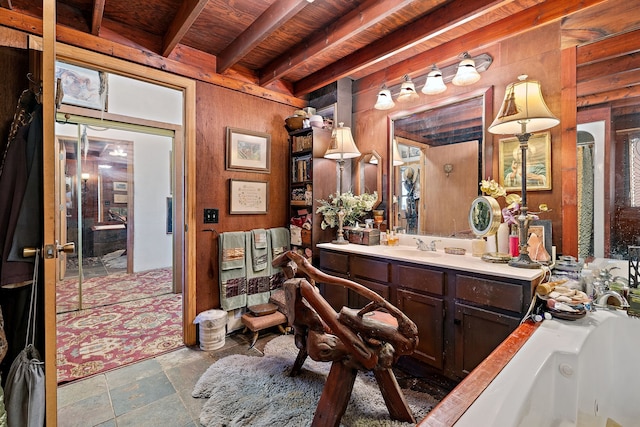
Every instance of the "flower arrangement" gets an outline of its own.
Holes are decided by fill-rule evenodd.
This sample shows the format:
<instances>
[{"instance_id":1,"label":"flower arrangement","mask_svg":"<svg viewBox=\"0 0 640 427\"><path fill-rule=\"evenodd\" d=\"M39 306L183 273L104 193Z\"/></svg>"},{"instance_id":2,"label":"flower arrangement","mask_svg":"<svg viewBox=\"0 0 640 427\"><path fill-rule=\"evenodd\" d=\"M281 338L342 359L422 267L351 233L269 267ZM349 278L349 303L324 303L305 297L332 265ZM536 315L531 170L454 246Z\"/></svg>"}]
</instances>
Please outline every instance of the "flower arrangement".
<instances>
[{"instance_id":1,"label":"flower arrangement","mask_svg":"<svg viewBox=\"0 0 640 427\"><path fill-rule=\"evenodd\" d=\"M518 224L517 218L520 212L521 196L517 194L507 194L503 186L492 179L490 180L482 180L480 183L480 188L482 193L495 198L504 197L507 204L507 206L502 209L502 215L506 224ZM527 220L535 220L539 219L538 214L542 212L546 212L550 210L546 204L539 204L539 212L529 212L527 216Z\"/></svg>"},{"instance_id":2,"label":"flower arrangement","mask_svg":"<svg viewBox=\"0 0 640 427\"><path fill-rule=\"evenodd\" d=\"M317 201L321 204L315 212L323 215L323 220L320 227L324 230L328 227L336 227L338 224L338 211L344 210L344 225L353 225L367 213L373 209L373 205L377 200L377 191L372 194L366 193L359 195L355 195L351 192L341 193L337 192L334 194L330 194L327 200L322 199Z\"/></svg>"}]
</instances>

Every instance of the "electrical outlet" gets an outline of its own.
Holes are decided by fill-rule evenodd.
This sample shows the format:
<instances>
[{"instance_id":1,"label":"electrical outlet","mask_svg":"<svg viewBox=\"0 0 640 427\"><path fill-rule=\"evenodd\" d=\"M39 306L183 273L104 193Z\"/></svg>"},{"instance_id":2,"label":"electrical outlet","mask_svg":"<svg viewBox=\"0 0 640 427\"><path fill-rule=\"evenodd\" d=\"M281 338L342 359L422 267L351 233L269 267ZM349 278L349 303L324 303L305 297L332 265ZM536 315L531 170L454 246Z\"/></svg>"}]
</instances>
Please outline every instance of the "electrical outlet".
<instances>
[{"instance_id":1,"label":"electrical outlet","mask_svg":"<svg viewBox=\"0 0 640 427\"><path fill-rule=\"evenodd\" d=\"M218 216L219 210L214 208L205 208L204 211L204 222L205 224L210 223L218 223Z\"/></svg>"}]
</instances>

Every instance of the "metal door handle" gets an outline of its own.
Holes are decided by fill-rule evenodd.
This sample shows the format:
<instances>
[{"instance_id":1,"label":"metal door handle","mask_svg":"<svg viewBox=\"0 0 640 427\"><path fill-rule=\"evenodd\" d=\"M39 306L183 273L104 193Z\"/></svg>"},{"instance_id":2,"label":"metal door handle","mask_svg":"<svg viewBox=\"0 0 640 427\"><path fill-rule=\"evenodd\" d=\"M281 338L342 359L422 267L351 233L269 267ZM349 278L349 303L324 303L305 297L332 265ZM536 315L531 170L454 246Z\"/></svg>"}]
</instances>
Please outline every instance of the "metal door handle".
<instances>
[{"instance_id":1,"label":"metal door handle","mask_svg":"<svg viewBox=\"0 0 640 427\"><path fill-rule=\"evenodd\" d=\"M55 251L60 252L71 254L75 253L75 242L69 242L61 245L56 242ZM35 257L37 253L37 249L32 247L24 247L23 250L23 257L28 258ZM45 245L45 249L44 253L46 258L55 258L54 245Z\"/></svg>"}]
</instances>

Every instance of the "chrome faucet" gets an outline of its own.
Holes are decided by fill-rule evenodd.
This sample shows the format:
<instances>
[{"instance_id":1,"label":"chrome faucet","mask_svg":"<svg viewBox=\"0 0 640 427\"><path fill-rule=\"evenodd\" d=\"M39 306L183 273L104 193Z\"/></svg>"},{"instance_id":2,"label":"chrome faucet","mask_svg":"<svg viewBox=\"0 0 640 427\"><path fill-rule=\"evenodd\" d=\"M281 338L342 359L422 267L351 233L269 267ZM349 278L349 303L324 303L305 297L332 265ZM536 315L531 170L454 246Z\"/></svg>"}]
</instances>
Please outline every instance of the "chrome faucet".
<instances>
[{"instance_id":1,"label":"chrome faucet","mask_svg":"<svg viewBox=\"0 0 640 427\"><path fill-rule=\"evenodd\" d=\"M430 242L429 249L431 251L436 251L436 242L440 242L440 240L433 240Z\"/></svg>"},{"instance_id":2,"label":"chrome faucet","mask_svg":"<svg viewBox=\"0 0 640 427\"><path fill-rule=\"evenodd\" d=\"M417 248L418 250L423 251L428 251L429 249L426 243L422 240L418 238L416 238Z\"/></svg>"},{"instance_id":3,"label":"chrome faucet","mask_svg":"<svg viewBox=\"0 0 640 427\"><path fill-rule=\"evenodd\" d=\"M600 307L616 309L627 309L629 306L628 302L625 297L618 292L610 288L611 283L620 282L624 283L625 279L619 276L613 277L611 271L619 267L603 268L593 284L593 294L592 298L595 306Z\"/></svg>"}]
</instances>

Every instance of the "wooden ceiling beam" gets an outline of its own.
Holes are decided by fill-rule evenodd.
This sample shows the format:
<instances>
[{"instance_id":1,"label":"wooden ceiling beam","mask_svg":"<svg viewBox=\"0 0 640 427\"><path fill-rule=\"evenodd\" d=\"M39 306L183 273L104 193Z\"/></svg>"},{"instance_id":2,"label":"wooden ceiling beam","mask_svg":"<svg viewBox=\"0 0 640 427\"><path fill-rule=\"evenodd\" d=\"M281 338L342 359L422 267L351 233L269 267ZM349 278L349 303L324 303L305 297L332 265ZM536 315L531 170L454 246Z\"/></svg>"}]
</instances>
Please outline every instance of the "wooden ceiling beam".
<instances>
[{"instance_id":1,"label":"wooden ceiling beam","mask_svg":"<svg viewBox=\"0 0 640 427\"><path fill-rule=\"evenodd\" d=\"M223 73L237 63L265 39L309 4L308 0L277 0L261 15L242 33L218 55L217 70L218 73Z\"/></svg>"},{"instance_id":2,"label":"wooden ceiling beam","mask_svg":"<svg viewBox=\"0 0 640 427\"><path fill-rule=\"evenodd\" d=\"M462 2L452 2L421 18L409 25L405 26L383 38L345 57L299 81L294 87L294 93L305 94L322 87L334 81L348 76L352 73L372 65L384 59L402 52L416 45L424 42L482 16L505 5L513 2L513 0L470 0ZM434 62L429 62L429 69Z\"/></svg>"},{"instance_id":3,"label":"wooden ceiling beam","mask_svg":"<svg viewBox=\"0 0 640 427\"><path fill-rule=\"evenodd\" d=\"M170 25L168 30L164 37L161 56L168 57L194 23L208 2L208 0L184 0L181 5L174 19Z\"/></svg>"},{"instance_id":4,"label":"wooden ceiling beam","mask_svg":"<svg viewBox=\"0 0 640 427\"><path fill-rule=\"evenodd\" d=\"M94 0L93 5L91 32L92 35L97 36L99 35L102 24L104 14L105 0Z\"/></svg>"},{"instance_id":5,"label":"wooden ceiling beam","mask_svg":"<svg viewBox=\"0 0 640 427\"><path fill-rule=\"evenodd\" d=\"M155 69L164 71L223 87L250 95L299 108L307 107L307 101L292 96L288 94L273 91L255 84L240 81L220 75L215 72L215 57L200 51L179 44L169 59L163 57L154 52L138 47L127 46L120 43L57 24L57 41L69 45L121 59L126 60ZM0 25L24 31L31 34L42 36L43 24L41 19L5 9L0 9Z\"/></svg>"},{"instance_id":6,"label":"wooden ceiling beam","mask_svg":"<svg viewBox=\"0 0 640 427\"><path fill-rule=\"evenodd\" d=\"M640 97L640 85L633 85L635 86L626 87L590 95L582 96L577 98L577 106L578 108L601 104L604 103L610 103L627 99Z\"/></svg>"},{"instance_id":7,"label":"wooden ceiling beam","mask_svg":"<svg viewBox=\"0 0 640 427\"><path fill-rule=\"evenodd\" d=\"M587 64L633 53L640 52L640 29L624 33L611 37L607 38L597 43L588 44L577 48L577 65L579 66Z\"/></svg>"},{"instance_id":8,"label":"wooden ceiling beam","mask_svg":"<svg viewBox=\"0 0 640 427\"><path fill-rule=\"evenodd\" d=\"M409 69L417 75L426 74L430 69L432 64L456 57L461 53L461 49L470 51L488 46L538 27L551 23L567 15L598 4L607 0L547 0L547 1L493 23L488 27L480 28L468 33L463 37L439 45L398 64L388 67L384 70L369 75L355 82L353 88L354 93L380 87L383 82L392 82L399 81ZM301 85L307 82L301 81L294 88L294 95L301 93L307 88Z\"/></svg>"},{"instance_id":9,"label":"wooden ceiling beam","mask_svg":"<svg viewBox=\"0 0 640 427\"><path fill-rule=\"evenodd\" d=\"M413 2L409 0L371 0L361 5L333 23L323 31L318 33L310 39L304 41L291 49L285 54L274 60L261 70L260 85L266 85L282 77L288 72L302 66L313 57L319 55L337 45L354 37Z\"/></svg>"}]
</instances>

